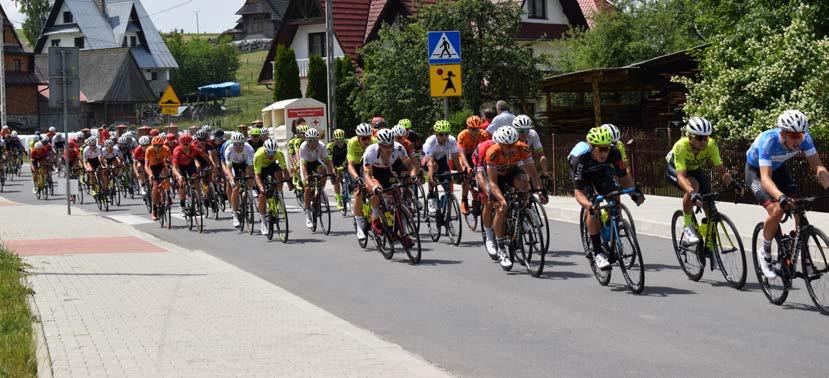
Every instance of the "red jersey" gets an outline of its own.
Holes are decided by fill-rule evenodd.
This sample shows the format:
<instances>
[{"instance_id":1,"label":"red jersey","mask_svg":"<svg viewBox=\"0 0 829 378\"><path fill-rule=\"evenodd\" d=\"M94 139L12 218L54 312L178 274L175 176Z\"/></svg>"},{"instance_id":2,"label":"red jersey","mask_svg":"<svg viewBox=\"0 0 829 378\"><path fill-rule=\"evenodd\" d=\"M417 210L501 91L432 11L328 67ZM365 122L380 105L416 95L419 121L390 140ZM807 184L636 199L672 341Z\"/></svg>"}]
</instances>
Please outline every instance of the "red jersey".
<instances>
[{"instance_id":1,"label":"red jersey","mask_svg":"<svg viewBox=\"0 0 829 378\"><path fill-rule=\"evenodd\" d=\"M133 150L132 154L135 161L143 163L145 161L146 153L146 152L143 146L138 146Z\"/></svg>"},{"instance_id":2,"label":"red jersey","mask_svg":"<svg viewBox=\"0 0 829 378\"><path fill-rule=\"evenodd\" d=\"M64 151L64 158L67 159L71 162L73 162L78 159L79 155L79 148L70 144Z\"/></svg>"},{"instance_id":3,"label":"red jersey","mask_svg":"<svg viewBox=\"0 0 829 378\"><path fill-rule=\"evenodd\" d=\"M30 159L33 161L41 161L45 160L48 156L48 149L44 148L36 149L33 148L30 153Z\"/></svg>"},{"instance_id":4,"label":"red jersey","mask_svg":"<svg viewBox=\"0 0 829 378\"><path fill-rule=\"evenodd\" d=\"M482 168L485 167L485 161L486 153L487 149L496 143L490 139L478 145L472 157L473 161L472 162L473 166Z\"/></svg>"},{"instance_id":5,"label":"red jersey","mask_svg":"<svg viewBox=\"0 0 829 378\"><path fill-rule=\"evenodd\" d=\"M174 149L172 158L173 164L180 167L189 166L194 164L195 157L200 156L204 159L208 159L204 152L194 146L190 146L189 153L184 150L183 146L179 146Z\"/></svg>"}]
</instances>

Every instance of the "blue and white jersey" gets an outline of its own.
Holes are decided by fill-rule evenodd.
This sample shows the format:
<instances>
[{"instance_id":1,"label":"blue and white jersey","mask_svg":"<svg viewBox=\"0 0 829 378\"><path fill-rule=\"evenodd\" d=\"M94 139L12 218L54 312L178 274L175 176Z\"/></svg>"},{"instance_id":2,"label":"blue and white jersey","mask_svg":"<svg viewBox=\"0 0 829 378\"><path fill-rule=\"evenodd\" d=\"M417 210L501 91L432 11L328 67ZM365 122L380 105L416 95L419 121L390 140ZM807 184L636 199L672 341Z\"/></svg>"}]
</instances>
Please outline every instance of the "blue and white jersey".
<instances>
[{"instance_id":1,"label":"blue and white jersey","mask_svg":"<svg viewBox=\"0 0 829 378\"><path fill-rule=\"evenodd\" d=\"M781 133L781 129L776 128L761 133L754 141L746 154L747 158L747 163L751 166L757 168L764 166L771 166L772 170L776 170L782 166L784 162L802 151L808 157L816 154L816 149L813 140L808 132L805 133L804 139L797 150L789 150L783 143Z\"/></svg>"},{"instance_id":2,"label":"blue and white jersey","mask_svg":"<svg viewBox=\"0 0 829 378\"><path fill-rule=\"evenodd\" d=\"M220 161L220 162L225 163L225 152L226 150L232 143L230 139L228 139L219 147L218 154L217 154Z\"/></svg>"},{"instance_id":3,"label":"blue and white jersey","mask_svg":"<svg viewBox=\"0 0 829 378\"><path fill-rule=\"evenodd\" d=\"M588 143L585 141L580 141L570 152L568 156L578 157L590 151L590 147Z\"/></svg>"}]
</instances>

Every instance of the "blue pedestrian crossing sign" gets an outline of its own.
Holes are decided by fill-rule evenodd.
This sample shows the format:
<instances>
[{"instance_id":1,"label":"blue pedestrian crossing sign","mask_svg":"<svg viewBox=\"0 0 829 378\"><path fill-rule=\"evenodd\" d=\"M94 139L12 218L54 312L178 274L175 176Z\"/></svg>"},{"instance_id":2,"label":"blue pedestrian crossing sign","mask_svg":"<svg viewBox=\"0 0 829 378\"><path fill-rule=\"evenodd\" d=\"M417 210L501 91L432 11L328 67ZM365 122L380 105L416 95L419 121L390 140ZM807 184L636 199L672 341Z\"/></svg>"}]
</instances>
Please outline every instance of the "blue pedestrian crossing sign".
<instances>
[{"instance_id":1,"label":"blue pedestrian crossing sign","mask_svg":"<svg viewBox=\"0 0 829 378\"><path fill-rule=\"evenodd\" d=\"M429 64L454 64L461 63L461 52L460 31L430 31L428 34L428 54Z\"/></svg>"}]
</instances>

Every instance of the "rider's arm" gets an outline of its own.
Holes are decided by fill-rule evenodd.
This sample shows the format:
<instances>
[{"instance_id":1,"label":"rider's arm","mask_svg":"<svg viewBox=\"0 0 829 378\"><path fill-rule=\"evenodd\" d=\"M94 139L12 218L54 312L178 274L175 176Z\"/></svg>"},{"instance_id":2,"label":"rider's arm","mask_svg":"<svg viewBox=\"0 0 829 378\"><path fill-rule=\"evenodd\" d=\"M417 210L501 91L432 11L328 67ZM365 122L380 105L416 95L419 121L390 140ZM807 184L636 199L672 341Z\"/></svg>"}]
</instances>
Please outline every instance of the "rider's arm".
<instances>
[{"instance_id":1,"label":"rider's arm","mask_svg":"<svg viewBox=\"0 0 829 378\"><path fill-rule=\"evenodd\" d=\"M497 183L498 171L496 167L491 165L487 165L487 172L489 181L490 193L498 202L504 202L506 201Z\"/></svg>"},{"instance_id":2,"label":"rider's arm","mask_svg":"<svg viewBox=\"0 0 829 378\"><path fill-rule=\"evenodd\" d=\"M368 165L364 165L363 172L364 170L364 176L365 182L369 189L373 192L375 188L383 188L379 181L374 178L373 174L373 170L372 166Z\"/></svg>"},{"instance_id":3,"label":"rider's arm","mask_svg":"<svg viewBox=\"0 0 829 378\"><path fill-rule=\"evenodd\" d=\"M823 164L817 154L810 155L806 158L812 168L814 169L818 179L824 189L829 188L829 172Z\"/></svg>"}]
</instances>

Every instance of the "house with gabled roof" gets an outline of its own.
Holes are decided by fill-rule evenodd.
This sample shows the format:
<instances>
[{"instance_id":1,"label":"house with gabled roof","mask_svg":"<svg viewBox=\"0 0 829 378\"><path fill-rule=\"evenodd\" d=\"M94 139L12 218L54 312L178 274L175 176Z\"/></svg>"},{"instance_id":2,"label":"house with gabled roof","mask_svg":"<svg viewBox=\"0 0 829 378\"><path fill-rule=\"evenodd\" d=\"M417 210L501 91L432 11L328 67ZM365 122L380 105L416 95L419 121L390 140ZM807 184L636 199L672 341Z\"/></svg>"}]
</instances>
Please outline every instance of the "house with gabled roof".
<instances>
[{"instance_id":1,"label":"house with gabled roof","mask_svg":"<svg viewBox=\"0 0 829 378\"><path fill-rule=\"evenodd\" d=\"M6 100L7 124L14 128L27 130L36 128L39 121L38 106L38 85L45 82L45 78L38 74L35 68L35 62L34 55L30 49L23 44L1 5L0 10L3 17L3 38L4 68L5 82L0 84L6 87Z\"/></svg>"},{"instance_id":2,"label":"house with gabled roof","mask_svg":"<svg viewBox=\"0 0 829 378\"><path fill-rule=\"evenodd\" d=\"M34 50L36 54L48 54L48 48L54 46L69 47L74 46L84 50L120 48L128 48L136 63L150 87L157 95L163 92L169 82L171 70L179 67L143 6L140 0L55 0L40 36L35 43Z\"/></svg>"},{"instance_id":3,"label":"house with gabled roof","mask_svg":"<svg viewBox=\"0 0 829 378\"><path fill-rule=\"evenodd\" d=\"M243 5L235 14L239 16L235 23L235 27L224 32L223 34L232 36L234 41L254 41L264 39L270 40L280 25L289 4L289 0L245 0Z\"/></svg>"}]
</instances>

